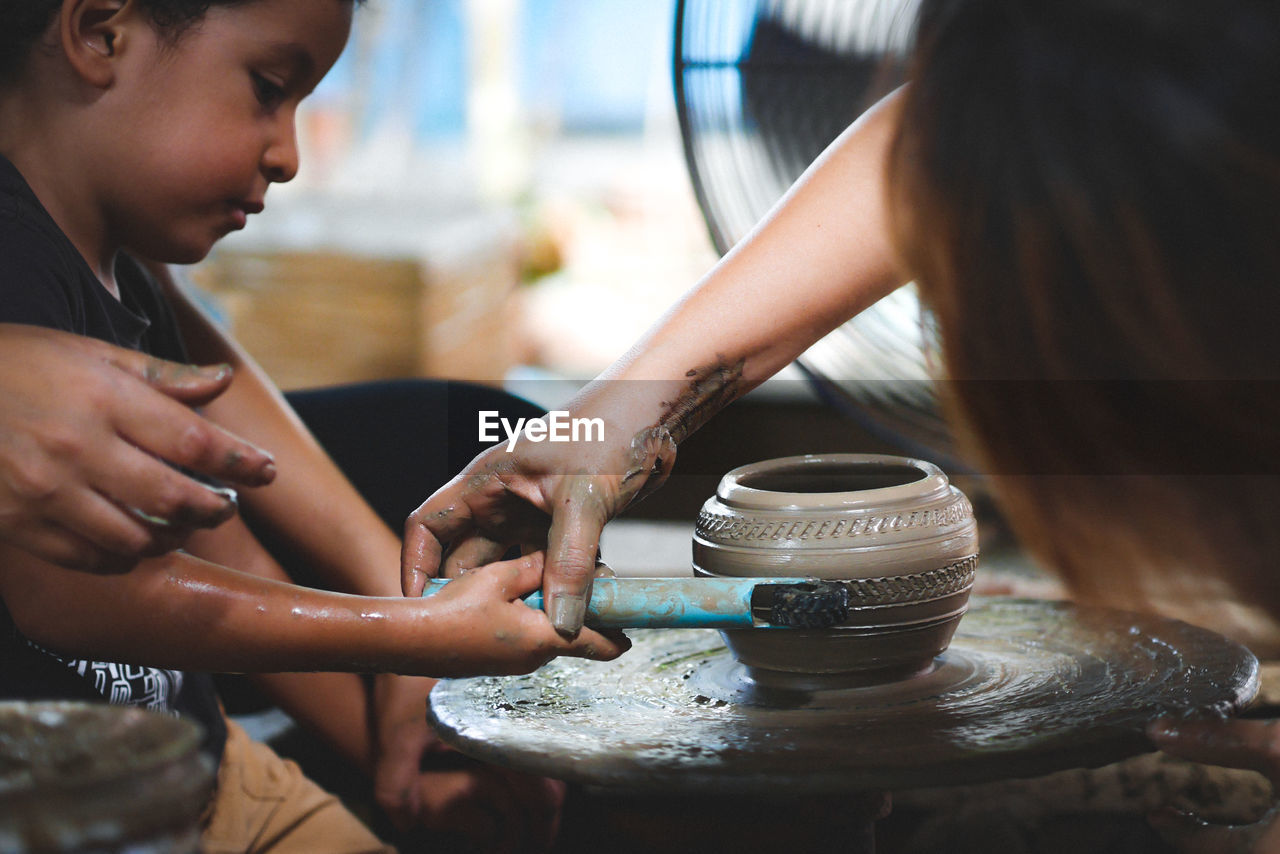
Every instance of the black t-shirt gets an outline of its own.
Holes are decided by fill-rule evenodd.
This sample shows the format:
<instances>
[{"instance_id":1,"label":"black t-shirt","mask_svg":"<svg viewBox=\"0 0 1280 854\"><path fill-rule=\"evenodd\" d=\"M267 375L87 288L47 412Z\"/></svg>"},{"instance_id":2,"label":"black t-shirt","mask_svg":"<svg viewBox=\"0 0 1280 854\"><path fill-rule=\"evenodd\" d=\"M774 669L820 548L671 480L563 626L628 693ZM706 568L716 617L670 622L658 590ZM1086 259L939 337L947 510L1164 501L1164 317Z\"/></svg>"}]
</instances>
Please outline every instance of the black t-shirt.
<instances>
[{"instance_id":1,"label":"black t-shirt","mask_svg":"<svg viewBox=\"0 0 1280 854\"><path fill-rule=\"evenodd\" d=\"M179 362L188 361L175 316L156 283L133 259L121 254L115 270L121 297L118 301L104 287L10 161L0 155L0 322L35 325L76 333ZM219 759L227 735L212 680L207 674L169 670L141 665L74 660L40 648L19 632L0 598L0 698L101 700L181 714L199 722L206 729L205 749Z\"/></svg>"}]
</instances>

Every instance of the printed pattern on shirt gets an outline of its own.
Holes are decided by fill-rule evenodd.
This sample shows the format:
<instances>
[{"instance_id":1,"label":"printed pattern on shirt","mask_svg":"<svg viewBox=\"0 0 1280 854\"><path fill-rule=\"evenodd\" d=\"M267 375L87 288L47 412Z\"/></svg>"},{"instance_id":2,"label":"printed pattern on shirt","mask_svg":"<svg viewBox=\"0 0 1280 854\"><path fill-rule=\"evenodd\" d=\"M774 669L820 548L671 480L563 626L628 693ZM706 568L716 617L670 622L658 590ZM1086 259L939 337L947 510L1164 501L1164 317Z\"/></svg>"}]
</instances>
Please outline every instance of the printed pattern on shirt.
<instances>
[{"instance_id":1,"label":"printed pattern on shirt","mask_svg":"<svg viewBox=\"0 0 1280 854\"><path fill-rule=\"evenodd\" d=\"M174 704L183 685L183 672L146 666L63 658L31 642L33 647L57 660L91 683L96 691L113 705L134 706L175 714Z\"/></svg>"}]
</instances>

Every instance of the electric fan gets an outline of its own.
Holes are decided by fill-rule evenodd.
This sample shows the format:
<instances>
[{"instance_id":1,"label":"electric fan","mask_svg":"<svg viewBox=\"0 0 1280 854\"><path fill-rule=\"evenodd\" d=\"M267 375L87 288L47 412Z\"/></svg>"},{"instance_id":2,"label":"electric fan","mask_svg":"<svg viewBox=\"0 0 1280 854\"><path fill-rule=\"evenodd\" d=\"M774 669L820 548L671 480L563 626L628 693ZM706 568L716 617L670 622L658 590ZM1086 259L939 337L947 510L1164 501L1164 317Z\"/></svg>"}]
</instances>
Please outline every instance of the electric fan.
<instances>
[{"instance_id":1,"label":"electric fan","mask_svg":"<svg viewBox=\"0 0 1280 854\"><path fill-rule=\"evenodd\" d=\"M918 0L679 0L676 9L674 84L686 158L697 197L717 250L723 254L746 234L833 139L866 108L903 81ZM873 432L914 453L957 468L952 441L941 415L929 368L937 334L912 285L891 294L808 349L797 362L826 400Z\"/></svg>"}]
</instances>

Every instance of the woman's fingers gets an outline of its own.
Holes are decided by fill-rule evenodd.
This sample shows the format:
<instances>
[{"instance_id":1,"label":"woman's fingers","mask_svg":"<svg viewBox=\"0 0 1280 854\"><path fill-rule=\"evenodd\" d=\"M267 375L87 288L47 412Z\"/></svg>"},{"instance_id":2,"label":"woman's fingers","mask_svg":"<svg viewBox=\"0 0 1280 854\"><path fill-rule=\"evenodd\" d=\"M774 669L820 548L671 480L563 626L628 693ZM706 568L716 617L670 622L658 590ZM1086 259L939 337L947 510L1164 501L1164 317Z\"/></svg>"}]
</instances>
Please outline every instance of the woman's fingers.
<instances>
[{"instance_id":1,"label":"woman's fingers","mask_svg":"<svg viewBox=\"0 0 1280 854\"><path fill-rule=\"evenodd\" d=\"M447 578L455 578L469 571L492 563L500 559L507 550L506 545L479 534L473 534L460 540L450 549L441 566L440 575Z\"/></svg>"},{"instance_id":2,"label":"woman's fingers","mask_svg":"<svg viewBox=\"0 0 1280 854\"><path fill-rule=\"evenodd\" d=\"M94 339L86 339L88 348L106 363L132 376L165 395L188 405L197 406L210 402L228 388L233 377L233 369L228 365L198 366L168 361L136 351L120 349Z\"/></svg>"},{"instance_id":3,"label":"woman's fingers","mask_svg":"<svg viewBox=\"0 0 1280 854\"><path fill-rule=\"evenodd\" d=\"M582 628L595 570L600 535L606 521L612 515L611 500L599 479L589 476L569 476L566 487L557 494L548 537L547 564L542 585L548 616L556 630L566 637L574 637Z\"/></svg>"},{"instance_id":4,"label":"woman's fingers","mask_svg":"<svg viewBox=\"0 0 1280 854\"><path fill-rule=\"evenodd\" d=\"M0 434L0 535L43 558L69 567L94 571L117 565L120 555L133 559L177 546L192 528L217 526L236 511L232 492L211 490L160 460L233 483L254 486L270 482L275 472L270 455L204 420L185 405L211 400L227 388L232 376L227 365L204 369L164 361L81 336L29 326L0 324Z\"/></svg>"},{"instance_id":5,"label":"woman's fingers","mask_svg":"<svg viewBox=\"0 0 1280 854\"><path fill-rule=\"evenodd\" d=\"M113 424L121 438L163 460L229 483L251 487L267 485L275 479L276 471L272 455L210 422L183 404L165 397L158 397L145 385L131 381L125 384L126 391L113 413Z\"/></svg>"},{"instance_id":6,"label":"woman's fingers","mask_svg":"<svg viewBox=\"0 0 1280 854\"><path fill-rule=\"evenodd\" d=\"M226 487L212 487L191 478L169 465L126 442L116 442L113 453L92 461L92 467L86 474L93 486L137 519L156 529L185 530L216 527L236 514L236 492Z\"/></svg>"},{"instance_id":7,"label":"woman's fingers","mask_svg":"<svg viewBox=\"0 0 1280 854\"><path fill-rule=\"evenodd\" d=\"M428 579L438 571L443 553L443 544L455 540L471 529L473 522L470 509L463 497L467 487L464 472L429 498L406 518L401 560L402 591L405 596L412 597L420 596Z\"/></svg>"},{"instance_id":8,"label":"woman's fingers","mask_svg":"<svg viewBox=\"0 0 1280 854\"><path fill-rule=\"evenodd\" d=\"M42 519L34 519L14 529L8 538L13 544L49 562L71 569L90 572L120 572L130 567L134 561L105 550L73 530L58 523Z\"/></svg>"}]
</instances>

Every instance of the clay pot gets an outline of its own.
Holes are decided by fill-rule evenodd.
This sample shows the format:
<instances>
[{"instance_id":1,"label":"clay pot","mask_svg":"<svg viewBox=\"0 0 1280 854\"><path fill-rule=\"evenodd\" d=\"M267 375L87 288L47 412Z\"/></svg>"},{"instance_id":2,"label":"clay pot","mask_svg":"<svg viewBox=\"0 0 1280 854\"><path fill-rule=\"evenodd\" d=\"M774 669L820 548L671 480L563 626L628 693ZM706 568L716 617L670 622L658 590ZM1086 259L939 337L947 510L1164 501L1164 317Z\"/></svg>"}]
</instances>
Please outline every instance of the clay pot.
<instances>
[{"instance_id":1,"label":"clay pot","mask_svg":"<svg viewBox=\"0 0 1280 854\"><path fill-rule=\"evenodd\" d=\"M834 454L782 458L744 466L727 473L698 516L693 547L694 573L713 576L814 578L849 581L853 607L846 623L824 631L777 628L724 631L729 648L759 681L804 685L814 676L821 683L865 684L898 679L930 667L934 658L945 649L966 609L978 553L977 529L971 504L936 465L921 460L881 455Z\"/></svg>"},{"instance_id":2,"label":"clay pot","mask_svg":"<svg viewBox=\"0 0 1280 854\"><path fill-rule=\"evenodd\" d=\"M136 708L72 702L0 702L0 850L7 852L157 852L195 852L198 846L199 820L213 790L213 761L199 751L200 729L189 721Z\"/></svg>"}]
</instances>

